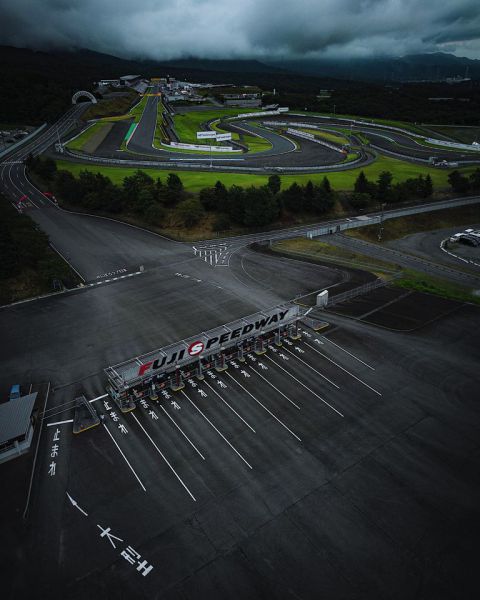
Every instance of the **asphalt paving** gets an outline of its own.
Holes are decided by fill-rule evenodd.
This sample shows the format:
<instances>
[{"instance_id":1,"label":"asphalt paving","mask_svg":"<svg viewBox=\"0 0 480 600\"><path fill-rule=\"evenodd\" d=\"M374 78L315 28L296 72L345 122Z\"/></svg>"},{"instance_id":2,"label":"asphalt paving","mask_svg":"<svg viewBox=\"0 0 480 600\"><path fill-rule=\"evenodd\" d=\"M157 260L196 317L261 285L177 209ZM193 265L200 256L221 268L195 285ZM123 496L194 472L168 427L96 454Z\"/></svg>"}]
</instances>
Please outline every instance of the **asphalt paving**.
<instances>
[{"instance_id":1,"label":"asphalt paving","mask_svg":"<svg viewBox=\"0 0 480 600\"><path fill-rule=\"evenodd\" d=\"M25 180L22 165L2 165L10 194L27 191L33 203L28 212L48 233L88 284L81 289L0 309L2 335L0 389L4 397L11 383L50 382L28 518L23 524L16 500L2 519L2 528L17 545L1 548L6 598L39 596L53 598L289 598L463 598L476 582L476 541L480 532L478 509L480 492L478 443L480 422L476 398L479 382L477 351L480 340L479 307L459 303L431 322L428 297L421 296L401 309L421 312L414 332L390 332L392 312L380 327L330 313L320 313L332 326L322 335L304 327L303 338L231 366L225 373L208 373L204 381L190 380L183 391L160 396L160 402L139 403L134 413L122 414L105 394L105 367L270 306L322 289L340 287L349 275L342 270L256 253L244 246L255 240L299 234L305 229L240 237L227 251L219 239L200 255L198 244L181 244L111 220L68 213L56 208ZM99 427L75 436L71 432L72 400L83 393L105 419Z\"/></svg>"},{"instance_id":2,"label":"asphalt paving","mask_svg":"<svg viewBox=\"0 0 480 600\"><path fill-rule=\"evenodd\" d=\"M466 228L466 225L439 229L432 231L420 232L406 236L400 239L387 242L388 247L408 253L456 268L461 268L468 271L479 274L480 270L478 266L464 262L444 252L441 247L442 243L456 233L461 232ZM480 263L480 252L478 248L471 248L458 244L456 245L451 245L448 250ZM477 229L480 228L480 224L471 223L467 226ZM467 250L465 253L463 249Z\"/></svg>"},{"instance_id":3,"label":"asphalt paving","mask_svg":"<svg viewBox=\"0 0 480 600\"><path fill-rule=\"evenodd\" d=\"M443 264L433 256L421 257L417 255L398 249L398 247L392 248L358 239L342 234L336 234L329 237L329 243L357 252L361 254L408 268L442 279L446 279L459 284L471 287L480 287L480 272L471 270L465 270L463 265L459 263Z\"/></svg>"},{"instance_id":4,"label":"asphalt paving","mask_svg":"<svg viewBox=\"0 0 480 600\"><path fill-rule=\"evenodd\" d=\"M105 419L100 427L73 437L68 423L44 427L27 537L20 562L4 562L15 574L11 598L26 596L34 579L36 592L50 597L77 598L251 598L461 598L474 582L475 542L479 532L478 438L480 421L474 397L479 381L474 352L480 337L479 308L459 305L453 314L410 334L395 333L332 315L322 315L334 328L323 336L305 328L302 340L231 365L225 374L209 373L203 382L191 380L184 391L141 404L134 412L123 416L106 397L92 402ZM68 419L72 410L47 413L49 424ZM51 457L55 434L58 438L58 456ZM91 389L90 400L102 395L102 388Z\"/></svg>"}]
</instances>

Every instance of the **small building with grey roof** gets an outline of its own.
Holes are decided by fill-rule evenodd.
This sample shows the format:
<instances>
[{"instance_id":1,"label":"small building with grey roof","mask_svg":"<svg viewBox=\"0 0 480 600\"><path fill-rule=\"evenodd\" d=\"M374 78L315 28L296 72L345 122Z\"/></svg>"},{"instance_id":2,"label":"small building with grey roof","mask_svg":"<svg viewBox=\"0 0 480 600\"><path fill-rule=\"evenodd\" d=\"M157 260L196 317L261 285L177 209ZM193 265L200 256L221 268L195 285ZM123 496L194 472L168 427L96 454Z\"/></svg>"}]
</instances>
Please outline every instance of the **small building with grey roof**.
<instances>
[{"instance_id":1,"label":"small building with grey roof","mask_svg":"<svg viewBox=\"0 0 480 600\"><path fill-rule=\"evenodd\" d=\"M32 415L37 395L37 391L25 396L12 400L0 404L0 463L16 457L29 451L33 436L34 426L34 419Z\"/></svg>"}]
</instances>

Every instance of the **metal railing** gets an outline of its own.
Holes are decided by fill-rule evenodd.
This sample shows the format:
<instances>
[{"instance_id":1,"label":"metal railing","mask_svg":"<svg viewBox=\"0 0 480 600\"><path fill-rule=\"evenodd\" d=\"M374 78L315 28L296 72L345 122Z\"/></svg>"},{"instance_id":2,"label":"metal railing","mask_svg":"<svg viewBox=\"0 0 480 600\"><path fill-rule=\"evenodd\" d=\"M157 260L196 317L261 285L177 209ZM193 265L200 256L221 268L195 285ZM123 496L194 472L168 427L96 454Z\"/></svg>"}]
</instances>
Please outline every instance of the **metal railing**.
<instances>
[{"instance_id":1,"label":"metal railing","mask_svg":"<svg viewBox=\"0 0 480 600\"><path fill-rule=\"evenodd\" d=\"M399 278L402 274L395 274L389 280L377 279L362 285L334 296L330 296L327 305L327 309L335 305L369 293L377 289L387 286L395 279Z\"/></svg>"}]
</instances>

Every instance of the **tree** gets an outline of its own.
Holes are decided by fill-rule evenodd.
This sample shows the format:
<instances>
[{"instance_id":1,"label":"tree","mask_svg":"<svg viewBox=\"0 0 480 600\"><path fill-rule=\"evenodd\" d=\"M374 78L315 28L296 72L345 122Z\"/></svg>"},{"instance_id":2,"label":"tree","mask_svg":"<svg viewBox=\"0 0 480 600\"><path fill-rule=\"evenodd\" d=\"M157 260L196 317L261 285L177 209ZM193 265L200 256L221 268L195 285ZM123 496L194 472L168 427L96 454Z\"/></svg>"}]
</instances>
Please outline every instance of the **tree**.
<instances>
[{"instance_id":1,"label":"tree","mask_svg":"<svg viewBox=\"0 0 480 600\"><path fill-rule=\"evenodd\" d=\"M55 175L53 187L56 195L68 202L75 204L79 202L80 194L80 189L78 183L73 175L70 171L62 170L58 170Z\"/></svg>"},{"instance_id":2,"label":"tree","mask_svg":"<svg viewBox=\"0 0 480 600\"><path fill-rule=\"evenodd\" d=\"M165 217L165 209L158 203L154 202L147 206L144 212L144 218L146 222L152 225L160 226L162 222Z\"/></svg>"},{"instance_id":3,"label":"tree","mask_svg":"<svg viewBox=\"0 0 480 600\"><path fill-rule=\"evenodd\" d=\"M332 194L332 189L329 181L327 177L325 176L322 181L321 186L322 192L327 195L330 194Z\"/></svg>"},{"instance_id":4,"label":"tree","mask_svg":"<svg viewBox=\"0 0 480 600\"><path fill-rule=\"evenodd\" d=\"M267 186L273 195L278 194L281 188L281 180L279 176L280 175L274 174L269 177L268 181Z\"/></svg>"},{"instance_id":5,"label":"tree","mask_svg":"<svg viewBox=\"0 0 480 600\"><path fill-rule=\"evenodd\" d=\"M212 211L217 210L218 206L218 197L215 188L201 188L199 195L199 199L201 204L206 211Z\"/></svg>"},{"instance_id":6,"label":"tree","mask_svg":"<svg viewBox=\"0 0 480 600\"><path fill-rule=\"evenodd\" d=\"M44 180L49 182L53 180L55 174L57 169L55 161L48 157L43 159L39 158L35 165L35 172Z\"/></svg>"},{"instance_id":7,"label":"tree","mask_svg":"<svg viewBox=\"0 0 480 600\"><path fill-rule=\"evenodd\" d=\"M167 180L167 188L165 198L166 203L170 206L173 206L184 199L185 195L183 184L179 176L174 173L169 173Z\"/></svg>"},{"instance_id":8,"label":"tree","mask_svg":"<svg viewBox=\"0 0 480 600\"><path fill-rule=\"evenodd\" d=\"M387 202L390 200L391 193L392 187L392 181L393 177L390 171L382 171L379 175L377 182L377 196L379 200Z\"/></svg>"},{"instance_id":9,"label":"tree","mask_svg":"<svg viewBox=\"0 0 480 600\"><path fill-rule=\"evenodd\" d=\"M214 186L215 196L217 200L217 209L221 209L225 207L227 200L228 192L225 186L221 181L217 181Z\"/></svg>"},{"instance_id":10,"label":"tree","mask_svg":"<svg viewBox=\"0 0 480 600\"><path fill-rule=\"evenodd\" d=\"M462 175L459 171L455 170L450 173L448 177L448 181L454 191L458 193L467 193L470 187L470 183L468 179Z\"/></svg>"},{"instance_id":11,"label":"tree","mask_svg":"<svg viewBox=\"0 0 480 600\"><path fill-rule=\"evenodd\" d=\"M259 227L271 224L279 217L279 210L278 205L275 199L271 194L267 186L259 187L250 186L246 191L245 198L245 207L243 221L244 225L248 227Z\"/></svg>"},{"instance_id":12,"label":"tree","mask_svg":"<svg viewBox=\"0 0 480 600\"><path fill-rule=\"evenodd\" d=\"M480 168L478 168L470 174L470 185L471 189L476 191L480 190Z\"/></svg>"},{"instance_id":13,"label":"tree","mask_svg":"<svg viewBox=\"0 0 480 600\"><path fill-rule=\"evenodd\" d=\"M222 213L217 216L212 225L212 227L215 232L226 231L230 229L231 227L230 219L229 219L228 215Z\"/></svg>"},{"instance_id":14,"label":"tree","mask_svg":"<svg viewBox=\"0 0 480 600\"><path fill-rule=\"evenodd\" d=\"M368 180L363 171L361 171L356 180L354 186L354 191L357 193L370 193L370 185Z\"/></svg>"},{"instance_id":15,"label":"tree","mask_svg":"<svg viewBox=\"0 0 480 600\"><path fill-rule=\"evenodd\" d=\"M154 189L146 187L140 190L135 203L131 207L134 212L138 214L144 214L149 206L155 203L155 196Z\"/></svg>"},{"instance_id":16,"label":"tree","mask_svg":"<svg viewBox=\"0 0 480 600\"><path fill-rule=\"evenodd\" d=\"M123 181L123 188L126 201L130 204L135 205L140 191L145 188L153 188L154 184L154 180L147 174L141 170L137 170L133 175L125 177Z\"/></svg>"},{"instance_id":17,"label":"tree","mask_svg":"<svg viewBox=\"0 0 480 600\"><path fill-rule=\"evenodd\" d=\"M226 209L226 213L234 223L243 224L245 208L245 191L241 186L232 185L228 191L228 197Z\"/></svg>"},{"instance_id":18,"label":"tree","mask_svg":"<svg viewBox=\"0 0 480 600\"><path fill-rule=\"evenodd\" d=\"M295 181L291 186L282 192L282 202L284 207L289 211L293 213L300 212L304 209L304 191Z\"/></svg>"},{"instance_id":19,"label":"tree","mask_svg":"<svg viewBox=\"0 0 480 600\"><path fill-rule=\"evenodd\" d=\"M356 192L351 195L349 202L351 206L356 210L360 210L365 209L368 205L371 199L370 195L366 193L360 193Z\"/></svg>"},{"instance_id":20,"label":"tree","mask_svg":"<svg viewBox=\"0 0 480 600\"><path fill-rule=\"evenodd\" d=\"M204 213L203 208L198 198L190 198L181 202L178 207L178 213L183 221L185 226L188 228L192 227L199 222L202 217Z\"/></svg>"},{"instance_id":21,"label":"tree","mask_svg":"<svg viewBox=\"0 0 480 600\"><path fill-rule=\"evenodd\" d=\"M433 183L430 174L427 174L421 186L421 197L426 198L428 198L432 196L433 192Z\"/></svg>"}]
</instances>

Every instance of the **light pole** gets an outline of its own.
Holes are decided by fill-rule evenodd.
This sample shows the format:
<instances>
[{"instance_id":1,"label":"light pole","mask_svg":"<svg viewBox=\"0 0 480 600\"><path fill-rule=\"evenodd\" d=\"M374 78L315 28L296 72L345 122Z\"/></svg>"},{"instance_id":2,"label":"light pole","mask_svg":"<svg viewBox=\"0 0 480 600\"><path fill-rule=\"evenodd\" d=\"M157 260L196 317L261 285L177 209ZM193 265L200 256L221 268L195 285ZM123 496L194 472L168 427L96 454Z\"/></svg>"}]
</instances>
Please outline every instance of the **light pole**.
<instances>
[{"instance_id":1,"label":"light pole","mask_svg":"<svg viewBox=\"0 0 480 600\"><path fill-rule=\"evenodd\" d=\"M382 203L381 206L380 226L378 236L378 241L380 242L382 238L383 230L384 210L386 203Z\"/></svg>"}]
</instances>

